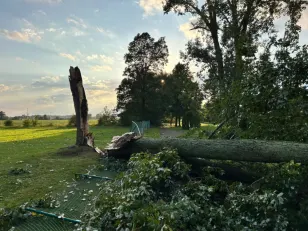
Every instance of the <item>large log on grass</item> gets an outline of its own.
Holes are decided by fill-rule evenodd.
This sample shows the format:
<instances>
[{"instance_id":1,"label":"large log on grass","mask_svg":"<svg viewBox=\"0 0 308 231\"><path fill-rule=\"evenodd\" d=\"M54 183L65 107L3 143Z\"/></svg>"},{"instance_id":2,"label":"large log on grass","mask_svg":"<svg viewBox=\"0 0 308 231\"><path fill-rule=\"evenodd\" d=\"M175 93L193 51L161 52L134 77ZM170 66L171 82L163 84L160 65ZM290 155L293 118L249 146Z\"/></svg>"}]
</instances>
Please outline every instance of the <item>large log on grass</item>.
<instances>
[{"instance_id":1,"label":"large log on grass","mask_svg":"<svg viewBox=\"0 0 308 231\"><path fill-rule=\"evenodd\" d=\"M133 153L144 151L148 151L151 153L157 153L165 147L177 149L179 155L185 158L201 158L205 159L228 160L238 161L257 162L277 163L282 162L287 162L294 160L295 162L308 163L308 144L300 143L271 141L251 140L213 140L174 138L154 139L143 138L130 142L126 144L122 148L114 150L107 150L108 156L123 157L128 157Z\"/></svg>"},{"instance_id":2,"label":"large log on grass","mask_svg":"<svg viewBox=\"0 0 308 231\"><path fill-rule=\"evenodd\" d=\"M210 167L219 168L223 170L224 172L223 174L215 173L214 174L216 177L222 180L229 181L238 181L244 183L251 183L262 177L260 174L253 172L249 172L242 169L238 167L232 166L231 164L215 162L207 160L200 158L185 158L186 162L192 165L192 171L198 173L202 172L203 167Z\"/></svg>"},{"instance_id":3,"label":"large log on grass","mask_svg":"<svg viewBox=\"0 0 308 231\"><path fill-rule=\"evenodd\" d=\"M83 85L81 72L79 68L77 67L73 68L72 65L69 70L70 76L69 74L69 78L70 88L72 93L74 105L76 116L76 125L77 129L76 138L76 145L80 146L87 145L93 147L94 147L94 139L91 133L89 133L88 116L88 105L85 92Z\"/></svg>"}]
</instances>

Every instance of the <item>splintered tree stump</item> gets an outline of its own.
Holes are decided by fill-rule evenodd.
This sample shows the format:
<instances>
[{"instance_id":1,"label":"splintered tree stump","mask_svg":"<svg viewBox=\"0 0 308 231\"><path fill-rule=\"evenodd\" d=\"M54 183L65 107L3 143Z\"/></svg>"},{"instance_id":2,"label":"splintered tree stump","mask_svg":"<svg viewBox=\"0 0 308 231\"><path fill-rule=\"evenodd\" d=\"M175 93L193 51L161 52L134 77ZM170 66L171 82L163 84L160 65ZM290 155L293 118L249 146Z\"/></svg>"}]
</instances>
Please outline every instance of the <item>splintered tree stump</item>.
<instances>
[{"instance_id":1,"label":"splintered tree stump","mask_svg":"<svg viewBox=\"0 0 308 231\"><path fill-rule=\"evenodd\" d=\"M69 78L70 88L72 93L75 111L76 117L76 125L77 129L76 138L76 145L81 146L87 146L94 147L94 139L91 132L90 134L89 132L88 117L88 105L85 92L83 85L81 72L79 68L77 67L73 68L72 65L69 70L70 76L69 74Z\"/></svg>"}]
</instances>

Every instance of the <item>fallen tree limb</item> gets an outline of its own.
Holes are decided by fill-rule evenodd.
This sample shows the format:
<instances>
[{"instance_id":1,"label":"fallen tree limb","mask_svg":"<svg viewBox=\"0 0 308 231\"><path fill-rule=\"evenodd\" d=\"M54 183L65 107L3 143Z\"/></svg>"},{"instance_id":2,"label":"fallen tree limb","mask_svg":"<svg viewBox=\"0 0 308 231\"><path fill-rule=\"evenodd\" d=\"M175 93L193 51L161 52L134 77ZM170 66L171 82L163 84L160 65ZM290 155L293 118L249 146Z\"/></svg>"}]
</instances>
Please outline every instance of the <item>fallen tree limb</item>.
<instances>
[{"instance_id":1,"label":"fallen tree limb","mask_svg":"<svg viewBox=\"0 0 308 231\"><path fill-rule=\"evenodd\" d=\"M197 140L193 139L173 138L155 139L143 138L125 144L125 147L115 150L107 150L108 157L109 156L129 158L132 153L144 151L148 151L151 153L157 153L165 147L173 148L177 149L179 155L185 158L201 158L205 159L228 160L239 161L272 163L287 162L294 160L295 162L308 163L308 144L287 142L252 140L213 140L199 139Z\"/></svg>"}]
</instances>

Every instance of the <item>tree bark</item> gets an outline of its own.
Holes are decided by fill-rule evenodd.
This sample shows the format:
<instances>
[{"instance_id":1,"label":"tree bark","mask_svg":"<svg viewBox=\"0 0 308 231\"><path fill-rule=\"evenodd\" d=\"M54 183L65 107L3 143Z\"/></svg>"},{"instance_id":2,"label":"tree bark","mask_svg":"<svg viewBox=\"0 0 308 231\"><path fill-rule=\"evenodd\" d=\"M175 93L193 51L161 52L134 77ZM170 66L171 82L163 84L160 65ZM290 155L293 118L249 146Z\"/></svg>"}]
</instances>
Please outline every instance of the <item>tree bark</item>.
<instances>
[{"instance_id":1,"label":"tree bark","mask_svg":"<svg viewBox=\"0 0 308 231\"><path fill-rule=\"evenodd\" d=\"M82 78L80 70L78 67L73 68L72 65L69 70L70 74L69 78L70 88L72 93L74 105L76 116L76 125L77 129L76 136L76 145L81 146L88 145L94 147L94 140L91 133L89 133L88 116L88 106L86 97L82 81Z\"/></svg>"},{"instance_id":2,"label":"tree bark","mask_svg":"<svg viewBox=\"0 0 308 231\"><path fill-rule=\"evenodd\" d=\"M199 173L203 168L208 166L220 168L225 171L223 175L218 174L214 174L216 177L222 180L231 181L238 181L244 183L251 183L262 177L261 175L252 172L248 172L240 168L224 163L217 163L212 161L204 160L206 159L194 158L185 158L186 162L192 165L192 170L197 173Z\"/></svg>"},{"instance_id":3,"label":"tree bark","mask_svg":"<svg viewBox=\"0 0 308 231\"><path fill-rule=\"evenodd\" d=\"M287 162L294 160L295 162L308 163L308 144L288 142L267 141L255 140L203 140L176 138L153 139L143 138L128 144L119 150L107 150L108 156L123 157L130 158L128 157L133 153L144 151L148 151L151 153L157 153L165 147L177 149L179 155L185 158L197 158L221 160L246 161L249 162L259 162L272 163Z\"/></svg>"}]
</instances>

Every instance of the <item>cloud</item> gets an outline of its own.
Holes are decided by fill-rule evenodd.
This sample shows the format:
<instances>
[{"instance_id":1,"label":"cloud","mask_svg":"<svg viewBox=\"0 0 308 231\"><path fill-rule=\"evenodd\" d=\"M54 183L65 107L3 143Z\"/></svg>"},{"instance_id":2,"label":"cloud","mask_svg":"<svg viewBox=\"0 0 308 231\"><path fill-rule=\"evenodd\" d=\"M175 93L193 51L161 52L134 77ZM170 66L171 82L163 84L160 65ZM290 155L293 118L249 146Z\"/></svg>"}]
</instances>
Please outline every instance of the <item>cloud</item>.
<instances>
[{"instance_id":1,"label":"cloud","mask_svg":"<svg viewBox=\"0 0 308 231\"><path fill-rule=\"evenodd\" d=\"M74 61L76 60L76 57L70 54L66 53L60 53L59 55L63 57L71 60Z\"/></svg>"},{"instance_id":2,"label":"cloud","mask_svg":"<svg viewBox=\"0 0 308 231\"><path fill-rule=\"evenodd\" d=\"M58 4L63 2L63 0L24 0L25 2L29 3L33 3L48 4Z\"/></svg>"},{"instance_id":3,"label":"cloud","mask_svg":"<svg viewBox=\"0 0 308 231\"><path fill-rule=\"evenodd\" d=\"M43 16L47 16L47 13L45 11L41 10L38 10L32 13L32 15L36 17L39 17L43 15Z\"/></svg>"},{"instance_id":4,"label":"cloud","mask_svg":"<svg viewBox=\"0 0 308 231\"><path fill-rule=\"evenodd\" d=\"M186 38L189 39L193 39L201 36L201 33L196 30L191 30L192 27L191 22L192 22L196 19L192 18L191 18L190 17L189 22L185 23L180 25L179 30L179 31L183 32Z\"/></svg>"},{"instance_id":5,"label":"cloud","mask_svg":"<svg viewBox=\"0 0 308 231\"><path fill-rule=\"evenodd\" d=\"M15 85L7 86L9 85L0 84L0 92L13 91L18 91L22 90L25 86L21 85Z\"/></svg>"},{"instance_id":6,"label":"cloud","mask_svg":"<svg viewBox=\"0 0 308 231\"><path fill-rule=\"evenodd\" d=\"M298 23L298 25L300 25L302 29L307 30L308 30L308 9L305 9L307 10L303 11L302 15Z\"/></svg>"},{"instance_id":7,"label":"cloud","mask_svg":"<svg viewBox=\"0 0 308 231\"><path fill-rule=\"evenodd\" d=\"M56 76L45 76L38 79L32 83L32 87L38 88L45 92L51 92L51 94L48 94L34 98L34 104L54 106L56 104L67 104L67 102L71 102L72 98L71 93L69 89L67 79ZM95 105L93 101L97 102L101 102L101 101L105 103L106 97L114 104L115 94L114 88L119 84L114 81L104 80L96 80L93 77L83 76L83 82L87 97L90 105L92 109Z\"/></svg>"},{"instance_id":8,"label":"cloud","mask_svg":"<svg viewBox=\"0 0 308 231\"><path fill-rule=\"evenodd\" d=\"M140 0L138 3L141 8L143 8L144 12L144 16L154 15L156 13L163 10L163 3L166 1L162 0Z\"/></svg>"},{"instance_id":9,"label":"cloud","mask_svg":"<svg viewBox=\"0 0 308 231\"><path fill-rule=\"evenodd\" d=\"M70 32L73 36L77 37L81 36L85 36L87 34L85 32L75 27L72 27Z\"/></svg>"},{"instance_id":10,"label":"cloud","mask_svg":"<svg viewBox=\"0 0 308 231\"><path fill-rule=\"evenodd\" d=\"M49 32L56 32L58 30L54 28L47 28L49 29L45 29Z\"/></svg>"},{"instance_id":11,"label":"cloud","mask_svg":"<svg viewBox=\"0 0 308 231\"><path fill-rule=\"evenodd\" d=\"M30 29L22 29L22 31L11 31L4 29L0 29L0 35L6 38L6 39L13 40L15 41L28 43L41 40L41 36L37 33L34 31Z\"/></svg>"},{"instance_id":12,"label":"cloud","mask_svg":"<svg viewBox=\"0 0 308 231\"><path fill-rule=\"evenodd\" d=\"M114 59L111 57L110 57L103 55L93 54L91 55L86 57L86 59L90 61L93 60L98 60L106 64L108 64L112 65L114 63Z\"/></svg>"},{"instance_id":13,"label":"cloud","mask_svg":"<svg viewBox=\"0 0 308 231\"><path fill-rule=\"evenodd\" d=\"M57 37L65 35L67 33L63 28L59 28L52 27L48 28L47 28L44 30L50 33L54 33Z\"/></svg>"},{"instance_id":14,"label":"cloud","mask_svg":"<svg viewBox=\"0 0 308 231\"><path fill-rule=\"evenodd\" d=\"M88 92L88 90L100 90L107 89L109 88L108 84L109 82L105 80L99 80L95 82L92 82L88 80L90 79L86 80L83 76L83 81L84 85Z\"/></svg>"},{"instance_id":15,"label":"cloud","mask_svg":"<svg viewBox=\"0 0 308 231\"><path fill-rule=\"evenodd\" d=\"M97 54L93 54L91 55L86 57L88 61L89 60L93 60L98 59L98 55Z\"/></svg>"},{"instance_id":16,"label":"cloud","mask_svg":"<svg viewBox=\"0 0 308 231\"><path fill-rule=\"evenodd\" d=\"M84 21L84 20L73 15L71 17L67 18L67 22L70 24L74 24L76 26L81 27L85 29L87 28L87 26Z\"/></svg>"},{"instance_id":17,"label":"cloud","mask_svg":"<svg viewBox=\"0 0 308 231\"><path fill-rule=\"evenodd\" d=\"M36 99L35 98L35 102L36 104L45 105L51 104L53 103L51 98L47 95L43 96L41 96Z\"/></svg>"},{"instance_id":18,"label":"cloud","mask_svg":"<svg viewBox=\"0 0 308 231\"><path fill-rule=\"evenodd\" d=\"M107 99L104 97L115 95L115 92L114 92L110 90L106 89L107 90L88 90L87 93L87 97L89 100L89 102L96 101L96 102L101 101L103 102Z\"/></svg>"},{"instance_id":19,"label":"cloud","mask_svg":"<svg viewBox=\"0 0 308 231\"><path fill-rule=\"evenodd\" d=\"M53 89L58 88L63 88L67 86L67 83L64 82L64 78L62 78L58 76L43 76L38 79L33 81L31 85L33 89L34 88L49 88Z\"/></svg>"},{"instance_id":20,"label":"cloud","mask_svg":"<svg viewBox=\"0 0 308 231\"><path fill-rule=\"evenodd\" d=\"M0 35L1 35L7 39L16 41L21 42L29 43L39 41L42 39L41 35L45 33L44 32L35 27L32 23L25 19L22 19L21 22L24 26L20 31L14 30L15 31L11 31L4 29L0 29Z\"/></svg>"},{"instance_id":21,"label":"cloud","mask_svg":"<svg viewBox=\"0 0 308 231\"><path fill-rule=\"evenodd\" d=\"M9 90L10 89L7 85L1 84L0 85L0 92L4 92Z\"/></svg>"},{"instance_id":22,"label":"cloud","mask_svg":"<svg viewBox=\"0 0 308 231\"><path fill-rule=\"evenodd\" d=\"M42 10L41 10L36 11L40 14L41 14L45 16L48 14Z\"/></svg>"},{"instance_id":23,"label":"cloud","mask_svg":"<svg viewBox=\"0 0 308 231\"><path fill-rule=\"evenodd\" d=\"M96 30L97 31L106 36L110 38L113 38L117 36L112 32L110 30L106 30L100 27L97 27Z\"/></svg>"},{"instance_id":24,"label":"cloud","mask_svg":"<svg viewBox=\"0 0 308 231\"><path fill-rule=\"evenodd\" d=\"M18 61L23 61L24 59L20 57L16 57L15 60Z\"/></svg>"},{"instance_id":25,"label":"cloud","mask_svg":"<svg viewBox=\"0 0 308 231\"><path fill-rule=\"evenodd\" d=\"M63 94L49 95L39 96L39 97L35 99L35 103L38 104L48 105L51 106L58 103L62 103L68 100L71 100L72 97L70 93L61 93Z\"/></svg>"},{"instance_id":26,"label":"cloud","mask_svg":"<svg viewBox=\"0 0 308 231\"><path fill-rule=\"evenodd\" d=\"M112 68L110 66L104 65L93 65L95 66L90 66L90 68L92 71L99 72L112 71Z\"/></svg>"},{"instance_id":27,"label":"cloud","mask_svg":"<svg viewBox=\"0 0 308 231\"><path fill-rule=\"evenodd\" d=\"M94 10L94 13L99 13L100 11L98 8Z\"/></svg>"}]
</instances>

